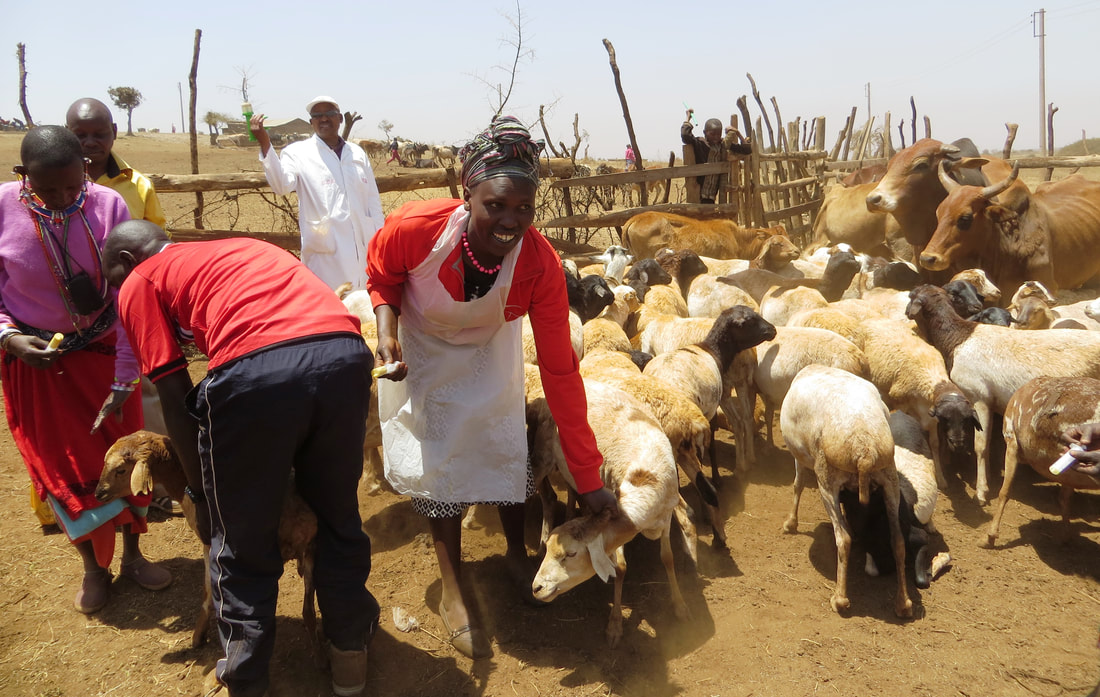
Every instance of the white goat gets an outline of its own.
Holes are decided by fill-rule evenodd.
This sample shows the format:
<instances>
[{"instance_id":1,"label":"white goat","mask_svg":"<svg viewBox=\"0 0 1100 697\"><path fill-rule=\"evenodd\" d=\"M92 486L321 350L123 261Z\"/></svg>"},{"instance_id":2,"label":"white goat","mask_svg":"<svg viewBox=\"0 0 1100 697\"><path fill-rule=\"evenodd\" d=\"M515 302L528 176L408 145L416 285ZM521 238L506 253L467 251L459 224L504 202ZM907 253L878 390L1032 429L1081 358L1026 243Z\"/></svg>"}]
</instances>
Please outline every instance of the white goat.
<instances>
[{"instance_id":1,"label":"white goat","mask_svg":"<svg viewBox=\"0 0 1100 697\"><path fill-rule=\"evenodd\" d=\"M835 612L843 612L851 606L847 593L847 570L852 536L840 508L840 489L858 490L859 504L868 505L872 484L881 487L885 501L898 580L894 612L900 617L912 617L912 603L907 594L905 574L905 545L898 517L901 494L894 458L894 444L888 422L888 411L871 383L847 372L821 365L811 365L802 370L792 383L780 417L783 435L796 461L793 508L783 527L784 532L796 533L798 525L798 507L807 472L815 472L822 501L832 523L837 550L837 581L830 603Z\"/></svg>"},{"instance_id":2,"label":"white goat","mask_svg":"<svg viewBox=\"0 0 1100 697\"><path fill-rule=\"evenodd\" d=\"M548 602L595 575L605 581L614 576L614 600L606 631L609 644L614 647L622 637L622 586L627 563L621 547L640 533L650 539L660 539L661 557L668 576L674 611L679 618L685 619L690 615L677 582L671 544L671 526L673 515L677 518L689 554L695 561L695 532L687 514L687 507L678 490L679 477L670 444L660 425L642 404L618 388L595 381L585 380L589 422L593 425L598 447L604 458L601 474L607 487L615 492L621 513L613 518L607 511L597 516L589 513L569 521L551 531L546 544L546 554L532 584L532 592L537 599ZM563 477L573 486L556 438L539 439L531 457L555 460Z\"/></svg>"}]
</instances>

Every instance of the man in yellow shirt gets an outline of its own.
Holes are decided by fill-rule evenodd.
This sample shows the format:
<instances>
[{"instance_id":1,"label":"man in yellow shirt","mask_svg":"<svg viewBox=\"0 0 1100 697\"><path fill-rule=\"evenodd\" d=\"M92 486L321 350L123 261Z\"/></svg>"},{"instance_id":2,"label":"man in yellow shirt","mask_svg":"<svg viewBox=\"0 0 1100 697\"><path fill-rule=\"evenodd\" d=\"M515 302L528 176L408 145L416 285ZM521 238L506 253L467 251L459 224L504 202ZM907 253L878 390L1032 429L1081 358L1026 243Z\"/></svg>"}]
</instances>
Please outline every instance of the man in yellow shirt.
<instances>
[{"instance_id":1,"label":"man in yellow shirt","mask_svg":"<svg viewBox=\"0 0 1100 697\"><path fill-rule=\"evenodd\" d=\"M165 215L150 179L130 166L112 150L117 134L117 127L107 106L100 101L92 98L82 98L71 104L66 115L66 125L80 140L84 155L89 160L88 171L89 178L96 183L116 190L124 199L133 219L145 219L163 228L166 222Z\"/></svg>"}]
</instances>

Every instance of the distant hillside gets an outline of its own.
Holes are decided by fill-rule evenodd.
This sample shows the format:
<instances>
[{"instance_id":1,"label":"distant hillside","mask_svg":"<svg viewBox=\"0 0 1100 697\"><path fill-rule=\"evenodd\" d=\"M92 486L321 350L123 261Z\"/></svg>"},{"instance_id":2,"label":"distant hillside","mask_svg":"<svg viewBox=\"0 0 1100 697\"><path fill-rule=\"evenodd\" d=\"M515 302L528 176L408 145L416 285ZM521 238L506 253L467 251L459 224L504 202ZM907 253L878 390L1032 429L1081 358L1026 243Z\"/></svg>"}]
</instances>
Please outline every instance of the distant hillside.
<instances>
[{"instance_id":1,"label":"distant hillside","mask_svg":"<svg viewBox=\"0 0 1100 697\"><path fill-rule=\"evenodd\" d=\"M1076 156L1089 154L1096 155L1100 154L1100 138L1090 138L1083 141L1080 140L1072 144L1057 149L1057 155L1062 156Z\"/></svg>"}]
</instances>

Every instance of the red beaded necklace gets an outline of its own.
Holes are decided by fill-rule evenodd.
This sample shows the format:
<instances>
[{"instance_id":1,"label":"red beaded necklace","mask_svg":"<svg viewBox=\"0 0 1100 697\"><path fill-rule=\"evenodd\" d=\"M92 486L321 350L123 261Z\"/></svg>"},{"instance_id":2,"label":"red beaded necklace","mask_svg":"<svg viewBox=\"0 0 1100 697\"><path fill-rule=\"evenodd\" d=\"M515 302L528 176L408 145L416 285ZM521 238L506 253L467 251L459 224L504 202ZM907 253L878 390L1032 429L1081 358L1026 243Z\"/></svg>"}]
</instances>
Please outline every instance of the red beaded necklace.
<instances>
[{"instance_id":1,"label":"red beaded necklace","mask_svg":"<svg viewBox=\"0 0 1100 697\"><path fill-rule=\"evenodd\" d=\"M462 244L466 254L474 268L486 275L490 275L495 274L501 270L503 264L499 263L493 268L487 268L482 266L477 260L471 250L468 241L467 231L464 231L462 237Z\"/></svg>"}]
</instances>

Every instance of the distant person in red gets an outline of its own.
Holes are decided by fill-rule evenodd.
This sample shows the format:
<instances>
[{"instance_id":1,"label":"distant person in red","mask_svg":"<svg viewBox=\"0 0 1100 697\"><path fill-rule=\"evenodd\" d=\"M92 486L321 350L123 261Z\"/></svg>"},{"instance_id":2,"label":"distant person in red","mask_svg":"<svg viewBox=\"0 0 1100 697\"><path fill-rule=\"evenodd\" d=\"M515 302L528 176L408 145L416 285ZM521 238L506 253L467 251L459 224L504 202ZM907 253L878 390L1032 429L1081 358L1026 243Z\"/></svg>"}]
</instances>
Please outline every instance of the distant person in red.
<instances>
[{"instance_id":1,"label":"distant person in red","mask_svg":"<svg viewBox=\"0 0 1100 697\"><path fill-rule=\"evenodd\" d=\"M397 138L394 138L390 144L390 150L391 154L390 158L385 162L388 164L396 159L400 165L401 163L399 153L399 144Z\"/></svg>"},{"instance_id":2,"label":"distant person in red","mask_svg":"<svg viewBox=\"0 0 1100 697\"><path fill-rule=\"evenodd\" d=\"M631 145L627 143L625 154L625 169L629 171L635 168L635 154Z\"/></svg>"},{"instance_id":3,"label":"distant person in red","mask_svg":"<svg viewBox=\"0 0 1100 697\"><path fill-rule=\"evenodd\" d=\"M356 492L362 464L373 356L360 335L360 323L325 284L290 253L263 241L243 238L171 244L162 229L146 221L133 221L114 227L104 247L104 263L111 285L119 289L119 315L141 357L141 369L157 386L169 434L186 473L188 495L196 505L200 535L211 544L211 587L224 656L207 678L207 696L226 689L234 697L258 697L267 691L276 623L276 603L283 562L278 543L278 523L287 486L293 485L319 518L313 576L329 648L333 692L342 697L359 694L366 684L367 642L376 630L380 606L365 587L370 569L370 540L362 529ZM193 387L180 341L191 341L209 357L208 374Z\"/></svg>"}]
</instances>

